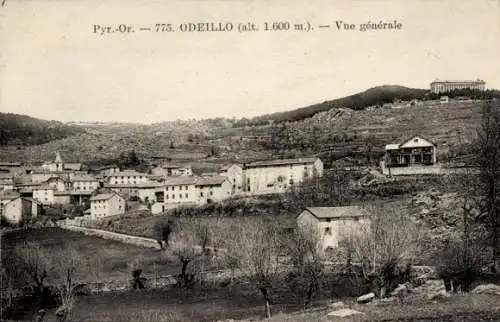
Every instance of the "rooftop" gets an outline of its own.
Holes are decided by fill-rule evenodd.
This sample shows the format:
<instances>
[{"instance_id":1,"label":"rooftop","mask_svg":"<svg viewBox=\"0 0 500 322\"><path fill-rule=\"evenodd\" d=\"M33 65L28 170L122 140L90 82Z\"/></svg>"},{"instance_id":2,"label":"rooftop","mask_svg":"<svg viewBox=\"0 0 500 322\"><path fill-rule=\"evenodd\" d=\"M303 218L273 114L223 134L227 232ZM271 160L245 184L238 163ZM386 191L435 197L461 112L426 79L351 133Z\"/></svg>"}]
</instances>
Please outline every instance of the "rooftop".
<instances>
[{"instance_id":1,"label":"rooftop","mask_svg":"<svg viewBox=\"0 0 500 322\"><path fill-rule=\"evenodd\" d=\"M366 211L358 206L346 206L342 207L309 207L305 209L318 219L337 218L362 217L370 216Z\"/></svg>"},{"instance_id":2,"label":"rooftop","mask_svg":"<svg viewBox=\"0 0 500 322\"><path fill-rule=\"evenodd\" d=\"M165 180L164 185L170 186L175 185L192 185L196 183L196 178L191 176L168 176L170 177L166 177Z\"/></svg>"},{"instance_id":3,"label":"rooftop","mask_svg":"<svg viewBox=\"0 0 500 322\"><path fill-rule=\"evenodd\" d=\"M92 193L92 191L88 190L68 190L64 191L55 191L54 194L56 196L61 196L74 195L78 196L79 195L91 195Z\"/></svg>"},{"instance_id":4,"label":"rooftop","mask_svg":"<svg viewBox=\"0 0 500 322\"><path fill-rule=\"evenodd\" d=\"M218 175L220 176L213 176L198 178L196 181L196 185L199 186L205 186L220 185L225 181L227 180L227 177Z\"/></svg>"},{"instance_id":5,"label":"rooftop","mask_svg":"<svg viewBox=\"0 0 500 322\"><path fill-rule=\"evenodd\" d=\"M66 170L74 170L78 171L81 170L82 164L80 163L66 163L63 165L63 169Z\"/></svg>"},{"instance_id":6,"label":"rooftop","mask_svg":"<svg viewBox=\"0 0 500 322\"><path fill-rule=\"evenodd\" d=\"M11 190L7 190L5 191L1 191L0 194L0 200L11 200L16 198L20 196L20 194L16 191Z\"/></svg>"},{"instance_id":7,"label":"rooftop","mask_svg":"<svg viewBox=\"0 0 500 322\"><path fill-rule=\"evenodd\" d=\"M431 84L436 83L485 83L485 81L480 79L472 80L441 80L437 79L432 82L431 83Z\"/></svg>"},{"instance_id":8,"label":"rooftop","mask_svg":"<svg viewBox=\"0 0 500 322\"><path fill-rule=\"evenodd\" d=\"M111 165L106 165L98 167L93 169L95 171L99 171L109 169L120 168L117 165L113 164Z\"/></svg>"},{"instance_id":9,"label":"rooftop","mask_svg":"<svg viewBox=\"0 0 500 322\"><path fill-rule=\"evenodd\" d=\"M97 179L96 178L89 175L76 175L72 177L71 181L97 181Z\"/></svg>"},{"instance_id":10,"label":"rooftop","mask_svg":"<svg viewBox=\"0 0 500 322\"><path fill-rule=\"evenodd\" d=\"M50 186L46 184L43 184L35 187L33 187L33 190L56 190L56 187Z\"/></svg>"},{"instance_id":11,"label":"rooftop","mask_svg":"<svg viewBox=\"0 0 500 322\"><path fill-rule=\"evenodd\" d=\"M114 195L118 195L115 193L102 193L104 194L99 194L91 197L90 200L92 201L103 200L107 200L114 196Z\"/></svg>"},{"instance_id":12,"label":"rooftop","mask_svg":"<svg viewBox=\"0 0 500 322\"><path fill-rule=\"evenodd\" d=\"M284 159L268 160L251 162L246 164L245 163L245 167L250 167L271 166L289 165L300 164L311 164L315 162L319 158L315 157L307 157L309 158L304 158Z\"/></svg>"},{"instance_id":13,"label":"rooftop","mask_svg":"<svg viewBox=\"0 0 500 322\"><path fill-rule=\"evenodd\" d=\"M117 176L129 176L133 175L138 176L147 176L147 174L138 172L135 170L121 170L123 171L113 173L109 175L110 177Z\"/></svg>"},{"instance_id":14,"label":"rooftop","mask_svg":"<svg viewBox=\"0 0 500 322\"><path fill-rule=\"evenodd\" d=\"M385 150L396 150L401 148L401 146L410 141L417 138L421 139L428 142L433 145L436 146L436 143L420 135L414 135L410 137L407 137L399 142L401 142L402 143L394 144L388 144L385 146ZM424 146L430 146L427 144L424 143L426 142L421 142L423 143L418 146L426 147Z\"/></svg>"},{"instance_id":15,"label":"rooftop","mask_svg":"<svg viewBox=\"0 0 500 322\"><path fill-rule=\"evenodd\" d=\"M11 167L20 167L22 164L19 162L0 162L0 166Z\"/></svg>"}]
</instances>

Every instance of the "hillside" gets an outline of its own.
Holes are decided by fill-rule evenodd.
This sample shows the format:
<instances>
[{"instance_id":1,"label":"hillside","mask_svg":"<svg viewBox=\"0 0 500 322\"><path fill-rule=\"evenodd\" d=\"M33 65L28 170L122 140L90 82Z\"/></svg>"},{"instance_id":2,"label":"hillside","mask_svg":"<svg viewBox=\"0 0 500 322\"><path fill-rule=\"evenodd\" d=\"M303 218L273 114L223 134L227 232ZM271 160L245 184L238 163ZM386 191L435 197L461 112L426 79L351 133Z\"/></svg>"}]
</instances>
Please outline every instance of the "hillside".
<instances>
[{"instance_id":1,"label":"hillside","mask_svg":"<svg viewBox=\"0 0 500 322\"><path fill-rule=\"evenodd\" d=\"M55 140L71 136L79 133L83 133L86 131L81 128L67 125L61 122L43 120L23 115L8 113L0 113L0 145L34 145L43 144Z\"/></svg>"},{"instance_id":2,"label":"hillside","mask_svg":"<svg viewBox=\"0 0 500 322\"><path fill-rule=\"evenodd\" d=\"M245 121L249 124L266 124L270 121L276 122L291 121L299 121L311 117L317 113L327 111L333 108L349 108L355 110L361 110L369 106L382 105L385 103L391 103L396 99L408 101L414 99L424 99L429 90L408 88L403 86L389 85L384 85L371 88L363 92L349 96L320 103L297 109L289 111L269 114L256 117L249 120L241 120L240 124L236 123L235 126L245 125Z\"/></svg>"},{"instance_id":3,"label":"hillside","mask_svg":"<svg viewBox=\"0 0 500 322\"><path fill-rule=\"evenodd\" d=\"M476 101L452 101L448 104L425 106L406 107L391 109L380 109L357 111L345 108L337 108L324 112L319 113L310 118L295 122L289 122L268 127L268 132L273 138L269 147L280 153L284 151L308 151L319 155L326 160L353 159L357 162L366 163L371 156L373 162L377 162L383 153L383 149L386 144L399 142L412 135L419 134L429 138L438 144L438 158L442 161L466 154L468 145L474 137L476 130L480 124L482 102Z\"/></svg>"}]
</instances>

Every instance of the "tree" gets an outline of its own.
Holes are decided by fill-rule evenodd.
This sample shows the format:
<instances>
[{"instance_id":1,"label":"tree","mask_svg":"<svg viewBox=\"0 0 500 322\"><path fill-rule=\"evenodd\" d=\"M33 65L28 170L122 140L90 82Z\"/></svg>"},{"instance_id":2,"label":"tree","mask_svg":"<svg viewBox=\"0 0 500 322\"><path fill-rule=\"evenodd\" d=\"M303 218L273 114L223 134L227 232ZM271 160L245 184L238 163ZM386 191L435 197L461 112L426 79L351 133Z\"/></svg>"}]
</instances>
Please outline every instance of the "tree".
<instances>
[{"instance_id":1,"label":"tree","mask_svg":"<svg viewBox=\"0 0 500 322\"><path fill-rule=\"evenodd\" d=\"M267 318L271 318L271 293L272 287L278 276L279 270L279 260L282 247L277 225L273 222L267 222L260 218L245 218L233 232L233 238L229 249L228 250L231 258L236 259L236 264L241 271L250 278L262 295L264 300L265 310L265 314Z\"/></svg>"},{"instance_id":2,"label":"tree","mask_svg":"<svg viewBox=\"0 0 500 322\"><path fill-rule=\"evenodd\" d=\"M169 241L172 234L175 229L175 220L172 218L167 219L169 220L163 221L159 221L155 224L154 228L155 232L158 237L158 241L162 250L165 246L167 249L170 245Z\"/></svg>"},{"instance_id":3,"label":"tree","mask_svg":"<svg viewBox=\"0 0 500 322\"><path fill-rule=\"evenodd\" d=\"M173 243L170 245L169 252L181 262L181 269L179 285L182 287L193 286L196 276L203 271L206 264L211 258L208 250L208 246L213 240L211 221L207 220L200 220L197 218L187 219L183 218L177 222L173 234Z\"/></svg>"},{"instance_id":4,"label":"tree","mask_svg":"<svg viewBox=\"0 0 500 322\"><path fill-rule=\"evenodd\" d=\"M78 270L83 268L84 261L80 254L72 247L63 247L53 250L44 249L36 242L28 241L14 248L13 260L16 264L18 268L18 274L23 274L31 279L35 287L35 294L40 300L42 309L46 307L49 299L46 286L50 285L54 287L60 300L60 306L56 313L60 320L65 320L69 318L72 309L76 286L78 285L76 279Z\"/></svg>"},{"instance_id":5,"label":"tree","mask_svg":"<svg viewBox=\"0 0 500 322\"><path fill-rule=\"evenodd\" d=\"M290 235L287 243L287 247L292 266L292 271L290 276L293 289L299 291L305 298L304 304L306 308L310 305L313 297L316 292L320 290L321 278L324 271L324 265L321 256L321 241L317 230L312 226L301 226L296 228L294 232Z\"/></svg>"},{"instance_id":6,"label":"tree","mask_svg":"<svg viewBox=\"0 0 500 322\"><path fill-rule=\"evenodd\" d=\"M31 241L27 241L22 244L15 247L13 252L14 260L20 272L25 274L34 284L34 293L42 299L46 280L50 267L50 261L38 243Z\"/></svg>"},{"instance_id":7,"label":"tree","mask_svg":"<svg viewBox=\"0 0 500 322\"><path fill-rule=\"evenodd\" d=\"M403 211L399 210L381 209L374 209L369 212L372 213L370 224L361 226L360 230L356 231L351 230L343 232L346 242L348 250L352 252L352 260L356 262L362 263L362 271L365 281L371 283L374 292L383 296L390 293L397 285L409 275L410 264L412 260L418 253L422 234L418 226L405 216Z\"/></svg>"},{"instance_id":8,"label":"tree","mask_svg":"<svg viewBox=\"0 0 500 322\"><path fill-rule=\"evenodd\" d=\"M500 211L500 119L500 107L498 103L494 106L492 102L488 101L483 106L481 126L478 131L478 136L476 145L477 149L477 164L479 165L484 208L486 215L483 220L489 232L490 244L492 248L496 271L500 271L500 219L499 215Z\"/></svg>"},{"instance_id":9,"label":"tree","mask_svg":"<svg viewBox=\"0 0 500 322\"><path fill-rule=\"evenodd\" d=\"M77 273L82 267L84 263L83 257L80 254L75 248L69 246L50 252L51 271L53 278L53 283L58 293L61 303L61 304L56 313L60 321L65 321L70 318L71 312L74 304L75 290L78 285L77 280Z\"/></svg>"}]
</instances>

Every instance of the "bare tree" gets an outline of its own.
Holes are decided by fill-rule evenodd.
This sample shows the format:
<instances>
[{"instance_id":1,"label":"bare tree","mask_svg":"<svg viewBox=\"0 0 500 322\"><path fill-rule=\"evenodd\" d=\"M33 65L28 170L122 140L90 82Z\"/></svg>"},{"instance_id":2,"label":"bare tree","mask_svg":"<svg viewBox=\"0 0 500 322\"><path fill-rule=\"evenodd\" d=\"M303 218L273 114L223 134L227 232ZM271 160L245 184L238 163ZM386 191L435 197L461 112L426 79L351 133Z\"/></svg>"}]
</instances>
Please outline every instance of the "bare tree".
<instances>
[{"instance_id":1,"label":"bare tree","mask_svg":"<svg viewBox=\"0 0 500 322\"><path fill-rule=\"evenodd\" d=\"M480 169L480 175L482 186L481 192L484 197L484 206L486 214L484 221L489 231L496 271L500 271L500 220L499 216L500 210L500 196L499 192L500 186L500 108L497 103L495 107L490 100L484 104L483 109L481 126L478 132L478 136L476 144L477 150L477 162Z\"/></svg>"},{"instance_id":2,"label":"bare tree","mask_svg":"<svg viewBox=\"0 0 500 322\"><path fill-rule=\"evenodd\" d=\"M352 260L362 264L362 270L365 280L371 282L374 291L382 296L391 292L402 278L409 275L409 265L418 252L421 238L421 232L418 226L407 217L402 210L380 209L372 209L371 225L360 225L358 231L348 231L345 237L349 248L352 252Z\"/></svg>"},{"instance_id":3,"label":"bare tree","mask_svg":"<svg viewBox=\"0 0 500 322\"><path fill-rule=\"evenodd\" d=\"M157 236L159 245L160 244L161 249L168 248L170 245L170 238L175 229L176 221L171 218L169 218L169 219L165 221L163 220L156 223L153 228Z\"/></svg>"},{"instance_id":4,"label":"bare tree","mask_svg":"<svg viewBox=\"0 0 500 322\"><path fill-rule=\"evenodd\" d=\"M13 253L17 265L20 271L28 276L34 284L35 294L42 297L44 291L46 279L47 279L50 267L50 261L41 247L37 242L28 241L15 247Z\"/></svg>"},{"instance_id":5,"label":"bare tree","mask_svg":"<svg viewBox=\"0 0 500 322\"><path fill-rule=\"evenodd\" d=\"M75 291L78 284L77 276L78 272L82 267L84 263L84 259L76 249L70 246L68 246L51 252L47 257L50 257L52 282L56 289L60 298L61 304L56 313L60 321L64 321L69 320L74 303Z\"/></svg>"},{"instance_id":6,"label":"bare tree","mask_svg":"<svg viewBox=\"0 0 500 322\"><path fill-rule=\"evenodd\" d=\"M310 305L313 297L320 289L321 280L324 269L324 265L322 259L322 253L320 236L317 230L311 225L304 225L296 228L296 229L287 241L287 248L290 258L292 266L291 278L292 286L305 296L305 308Z\"/></svg>"},{"instance_id":7,"label":"bare tree","mask_svg":"<svg viewBox=\"0 0 500 322\"><path fill-rule=\"evenodd\" d=\"M236 260L238 267L244 274L249 276L263 296L265 307L265 314L267 318L271 318L271 292L273 283L276 279L279 273L279 258L282 247L277 225L273 222L266 222L261 218L244 218L247 220L242 220L239 227L233 231L233 236L231 246L228 252L232 258Z\"/></svg>"}]
</instances>

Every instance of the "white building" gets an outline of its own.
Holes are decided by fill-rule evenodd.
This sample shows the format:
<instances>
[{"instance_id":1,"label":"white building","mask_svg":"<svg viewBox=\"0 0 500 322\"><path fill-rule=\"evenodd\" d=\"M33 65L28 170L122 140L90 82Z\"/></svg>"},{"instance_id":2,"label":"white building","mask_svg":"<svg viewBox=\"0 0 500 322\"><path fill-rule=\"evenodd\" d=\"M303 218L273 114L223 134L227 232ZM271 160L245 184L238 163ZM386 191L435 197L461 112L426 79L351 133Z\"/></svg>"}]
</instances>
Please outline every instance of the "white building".
<instances>
[{"instance_id":1,"label":"white building","mask_svg":"<svg viewBox=\"0 0 500 322\"><path fill-rule=\"evenodd\" d=\"M119 173L120 172L120 168L116 165L106 165L95 169L91 171L93 171L93 173L96 173L102 176L108 176L115 173Z\"/></svg>"},{"instance_id":2,"label":"white building","mask_svg":"<svg viewBox=\"0 0 500 322\"><path fill-rule=\"evenodd\" d=\"M129 185L133 185L138 184L142 182L147 182L148 178L147 174L138 172L134 170L122 170L124 171L112 173L108 175L108 183L110 184L119 185L117 184L124 185L122 184Z\"/></svg>"},{"instance_id":3,"label":"white building","mask_svg":"<svg viewBox=\"0 0 500 322\"><path fill-rule=\"evenodd\" d=\"M55 187L44 184L44 185L37 186L33 187L33 198L39 201L44 205L53 204L55 200L54 199L54 193L56 189Z\"/></svg>"},{"instance_id":4,"label":"white building","mask_svg":"<svg viewBox=\"0 0 500 322\"><path fill-rule=\"evenodd\" d=\"M90 198L90 213L91 219L96 219L111 216L125 214L126 202L124 198L118 194L113 192L114 193L108 193L95 195Z\"/></svg>"},{"instance_id":5,"label":"white building","mask_svg":"<svg viewBox=\"0 0 500 322\"><path fill-rule=\"evenodd\" d=\"M309 207L302 211L297 217L297 225L299 229L312 229L312 232L317 232L323 250L330 248L336 248L343 239L353 234L365 233L369 231L371 223L370 216L365 210L357 206L349 206L345 207Z\"/></svg>"},{"instance_id":6,"label":"white building","mask_svg":"<svg viewBox=\"0 0 500 322\"><path fill-rule=\"evenodd\" d=\"M193 174L191 166L186 165L170 164L162 164L162 165L155 167L151 170L151 173L156 176L162 176L166 177L171 176L192 176Z\"/></svg>"},{"instance_id":7,"label":"white building","mask_svg":"<svg viewBox=\"0 0 500 322\"><path fill-rule=\"evenodd\" d=\"M228 178L224 176L211 176L209 177L204 177L196 179L197 201L198 204L204 204L226 200L232 196L232 185Z\"/></svg>"},{"instance_id":8,"label":"white building","mask_svg":"<svg viewBox=\"0 0 500 322\"><path fill-rule=\"evenodd\" d=\"M13 174L7 173L0 173L0 191L11 190L13 190L14 189Z\"/></svg>"},{"instance_id":9,"label":"white building","mask_svg":"<svg viewBox=\"0 0 500 322\"><path fill-rule=\"evenodd\" d=\"M381 165L382 172L387 175L404 175L432 173L440 169L437 158L437 144L419 135L416 135L404 140L400 143L389 144L385 146L385 155Z\"/></svg>"},{"instance_id":10,"label":"white building","mask_svg":"<svg viewBox=\"0 0 500 322\"><path fill-rule=\"evenodd\" d=\"M243 165L233 164L232 165L223 167L220 173L222 176L226 176L230 182L232 186L232 194L238 194L243 192L244 190L244 174Z\"/></svg>"},{"instance_id":11,"label":"white building","mask_svg":"<svg viewBox=\"0 0 500 322\"><path fill-rule=\"evenodd\" d=\"M148 203L163 203L165 198L165 184L158 182L153 181L147 182L137 184L136 189L137 187L137 195L140 201Z\"/></svg>"},{"instance_id":12,"label":"white building","mask_svg":"<svg viewBox=\"0 0 500 322\"><path fill-rule=\"evenodd\" d=\"M40 214L41 210L41 203L33 198L21 197L18 196L11 199L0 199L0 213L4 219L8 222L12 224L19 224L23 220L30 219L36 217Z\"/></svg>"},{"instance_id":13,"label":"white building","mask_svg":"<svg viewBox=\"0 0 500 322\"><path fill-rule=\"evenodd\" d=\"M244 165L244 189L247 193L254 194L261 194L280 193L284 192L291 186L302 182L304 179L323 175L323 162L318 158L304 158L260 161L249 163Z\"/></svg>"},{"instance_id":14,"label":"white building","mask_svg":"<svg viewBox=\"0 0 500 322\"><path fill-rule=\"evenodd\" d=\"M95 178L89 175L76 175L72 177L71 181L73 190L93 191L97 190L100 186L99 181Z\"/></svg>"},{"instance_id":15,"label":"white building","mask_svg":"<svg viewBox=\"0 0 500 322\"><path fill-rule=\"evenodd\" d=\"M69 182L61 177L56 175L54 175L48 179L45 183L47 185L56 189L56 191L64 191L68 189L69 187Z\"/></svg>"},{"instance_id":16,"label":"white building","mask_svg":"<svg viewBox=\"0 0 500 322\"><path fill-rule=\"evenodd\" d=\"M43 163L41 167L43 169L42 170L50 172L61 172L64 170L63 163L60 153L57 150L55 159L53 162L51 161Z\"/></svg>"},{"instance_id":17,"label":"white building","mask_svg":"<svg viewBox=\"0 0 500 322\"><path fill-rule=\"evenodd\" d=\"M451 91L456 90L467 89L485 91L486 89L486 81L478 79L476 80L440 80L436 79L435 81L431 82L430 86L431 92L437 94Z\"/></svg>"},{"instance_id":18,"label":"white building","mask_svg":"<svg viewBox=\"0 0 500 322\"><path fill-rule=\"evenodd\" d=\"M197 193L196 180L194 177L184 176L179 176L177 177L167 177L164 183L165 187L165 204L169 207L184 205L195 205L197 202Z\"/></svg>"}]
</instances>

